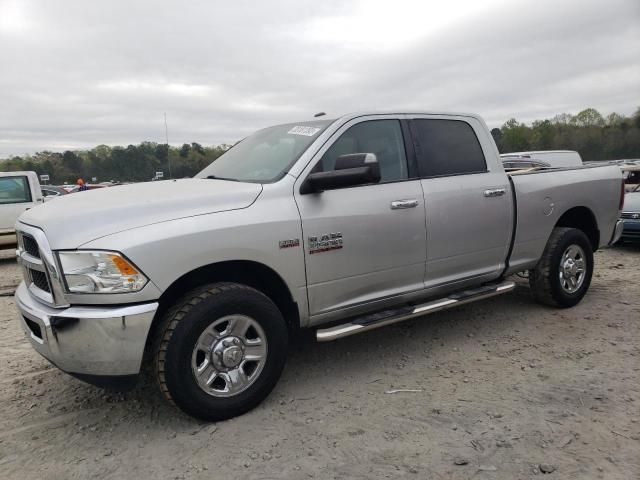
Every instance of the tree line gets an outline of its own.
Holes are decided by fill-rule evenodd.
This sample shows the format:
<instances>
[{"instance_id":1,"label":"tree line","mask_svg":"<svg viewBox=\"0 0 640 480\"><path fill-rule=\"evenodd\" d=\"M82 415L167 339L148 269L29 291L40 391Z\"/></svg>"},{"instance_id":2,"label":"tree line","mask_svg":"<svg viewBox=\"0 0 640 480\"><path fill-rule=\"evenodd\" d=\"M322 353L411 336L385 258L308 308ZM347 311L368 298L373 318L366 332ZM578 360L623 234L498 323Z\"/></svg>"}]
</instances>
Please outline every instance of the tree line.
<instances>
[{"instance_id":1,"label":"tree line","mask_svg":"<svg viewBox=\"0 0 640 480\"><path fill-rule=\"evenodd\" d=\"M584 161L590 161L640 158L640 107L630 117L614 113L609 114L605 117L593 108L588 108L575 115L563 113L549 119L534 121L530 126L519 122L513 118L504 123L502 127L492 129L491 133L501 153L538 150L574 150L580 153Z\"/></svg>"},{"instance_id":2,"label":"tree line","mask_svg":"<svg viewBox=\"0 0 640 480\"><path fill-rule=\"evenodd\" d=\"M56 152L44 151L32 155L14 156L0 161L0 171L36 171L39 175L48 174L52 184L73 183L80 177L89 182L94 177L99 181L149 181L161 170L165 177L181 178L193 176L224 153L231 145L203 146L197 143L186 144L176 147L150 142L143 142L137 145L115 146L100 145L90 150ZM579 151L584 161L630 158L640 158L640 107L631 117L613 113L605 117L593 108L588 108L575 115L563 113L549 119L535 121L528 125L513 118L504 123L501 128L492 128L491 133L501 153L532 150L551 150L562 149Z\"/></svg>"},{"instance_id":3,"label":"tree line","mask_svg":"<svg viewBox=\"0 0 640 480\"><path fill-rule=\"evenodd\" d=\"M207 147L197 143L183 144L180 148L152 142L143 142L137 145L119 146L112 147L100 145L90 150L55 152L45 151L23 156L16 156L0 161L0 171L34 171L40 175L44 174L49 175L51 184L75 183L79 177L90 183L94 177L97 182L131 182L148 181L155 177L156 172L163 172L165 179L171 177L176 178L191 177L222 155L231 146L225 144Z\"/></svg>"}]
</instances>

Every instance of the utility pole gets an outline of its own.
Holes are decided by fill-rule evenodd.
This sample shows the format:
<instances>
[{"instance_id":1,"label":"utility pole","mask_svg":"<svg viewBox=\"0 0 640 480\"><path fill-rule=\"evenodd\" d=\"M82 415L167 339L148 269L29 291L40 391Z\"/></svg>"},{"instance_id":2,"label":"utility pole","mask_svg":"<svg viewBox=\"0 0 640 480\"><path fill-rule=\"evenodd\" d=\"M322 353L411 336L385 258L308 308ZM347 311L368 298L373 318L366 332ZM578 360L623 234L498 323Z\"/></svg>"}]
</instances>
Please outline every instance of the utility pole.
<instances>
[{"instance_id":1,"label":"utility pole","mask_svg":"<svg viewBox=\"0 0 640 480\"><path fill-rule=\"evenodd\" d=\"M169 172L169 178L172 179L172 175L171 162L169 154L169 149L168 132L167 119L166 112L164 112L165 133L166 144L167 148L167 157Z\"/></svg>"}]
</instances>

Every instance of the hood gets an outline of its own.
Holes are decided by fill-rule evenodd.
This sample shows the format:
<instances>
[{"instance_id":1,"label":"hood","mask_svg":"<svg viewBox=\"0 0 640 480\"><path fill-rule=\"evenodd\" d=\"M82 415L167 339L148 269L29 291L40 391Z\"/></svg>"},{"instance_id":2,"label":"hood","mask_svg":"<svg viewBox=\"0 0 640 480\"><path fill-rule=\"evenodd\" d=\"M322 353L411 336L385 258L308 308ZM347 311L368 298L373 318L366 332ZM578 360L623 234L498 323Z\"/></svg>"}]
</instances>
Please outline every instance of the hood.
<instances>
[{"instance_id":1,"label":"hood","mask_svg":"<svg viewBox=\"0 0 640 480\"><path fill-rule=\"evenodd\" d=\"M19 219L20 222L41 228L45 232L52 249L76 248L87 242L104 236L147 225L187 217L245 208L252 204L262 191L262 186L258 184L209 179L183 179L142 183L104 188L65 195L25 212Z\"/></svg>"},{"instance_id":2,"label":"hood","mask_svg":"<svg viewBox=\"0 0 640 480\"><path fill-rule=\"evenodd\" d=\"M624 204L622 211L627 212L640 212L640 191L636 192L628 193L625 195Z\"/></svg>"}]
</instances>

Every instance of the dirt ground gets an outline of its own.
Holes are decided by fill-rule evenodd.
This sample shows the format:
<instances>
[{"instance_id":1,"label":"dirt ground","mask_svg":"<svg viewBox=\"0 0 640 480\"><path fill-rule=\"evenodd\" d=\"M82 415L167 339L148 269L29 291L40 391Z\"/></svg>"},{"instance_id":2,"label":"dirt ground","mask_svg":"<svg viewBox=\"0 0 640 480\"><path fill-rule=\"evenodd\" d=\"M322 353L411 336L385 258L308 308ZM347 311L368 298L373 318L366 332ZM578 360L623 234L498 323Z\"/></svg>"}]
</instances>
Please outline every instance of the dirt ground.
<instances>
[{"instance_id":1,"label":"dirt ground","mask_svg":"<svg viewBox=\"0 0 640 480\"><path fill-rule=\"evenodd\" d=\"M239 418L215 424L198 423L163 402L149 378L128 394L108 393L57 371L30 348L17 322L12 292L19 280L18 269L9 251L0 258L0 479L122 479L314 478L519 479L527 478L612 479L640 479L640 249L626 246L596 253L596 272L590 291L581 304L570 310L554 310L534 303L523 280L514 293L327 344L317 344L307 335L295 345L280 383L261 407Z\"/></svg>"}]
</instances>

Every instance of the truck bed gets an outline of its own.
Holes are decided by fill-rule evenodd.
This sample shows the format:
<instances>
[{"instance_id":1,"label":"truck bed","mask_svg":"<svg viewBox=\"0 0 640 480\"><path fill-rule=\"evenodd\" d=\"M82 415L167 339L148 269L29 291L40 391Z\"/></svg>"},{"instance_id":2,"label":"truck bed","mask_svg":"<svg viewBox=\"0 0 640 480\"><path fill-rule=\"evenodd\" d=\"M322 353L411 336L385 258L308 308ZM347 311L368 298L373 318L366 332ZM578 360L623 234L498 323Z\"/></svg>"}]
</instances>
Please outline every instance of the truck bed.
<instances>
[{"instance_id":1,"label":"truck bed","mask_svg":"<svg viewBox=\"0 0 640 480\"><path fill-rule=\"evenodd\" d=\"M610 165L584 165L574 167L538 169L512 172L508 173L516 206L515 231L512 251L508 265L507 273L512 273L532 268L536 264L542 253L553 228L564 215L592 215L598 226L598 233L595 248L607 245L618 218L620 192L622 177L619 167Z\"/></svg>"}]
</instances>

